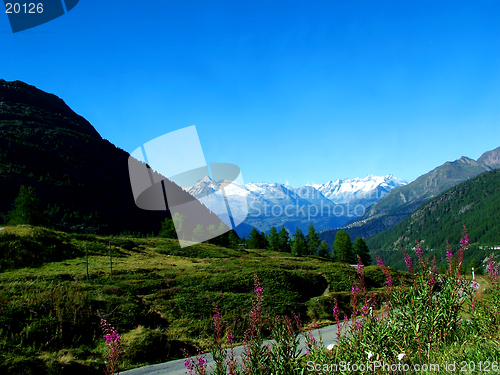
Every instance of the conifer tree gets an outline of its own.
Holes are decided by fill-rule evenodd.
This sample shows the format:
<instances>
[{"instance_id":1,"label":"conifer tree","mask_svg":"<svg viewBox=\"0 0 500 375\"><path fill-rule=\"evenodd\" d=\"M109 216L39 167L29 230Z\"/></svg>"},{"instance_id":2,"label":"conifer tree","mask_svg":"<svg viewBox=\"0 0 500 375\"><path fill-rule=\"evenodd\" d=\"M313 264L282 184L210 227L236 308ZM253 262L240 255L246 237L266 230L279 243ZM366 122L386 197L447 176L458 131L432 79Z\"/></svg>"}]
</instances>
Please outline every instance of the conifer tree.
<instances>
[{"instance_id":1,"label":"conifer tree","mask_svg":"<svg viewBox=\"0 0 500 375\"><path fill-rule=\"evenodd\" d=\"M159 233L159 237L174 239L177 239L177 234L175 228L173 219L167 218L162 222L161 228Z\"/></svg>"},{"instance_id":2,"label":"conifer tree","mask_svg":"<svg viewBox=\"0 0 500 375\"><path fill-rule=\"evenodd\" d=\"M358 237L357 237L354 243L354 252L356 257L359 255L363 264L364 265L366 266L370 265L372 261L371 257L369 253L369 249L366 243L362 238Z\"/></svg>"},{"instance_id":3,"label":"conifer tree","mask_svg":"<svg viewBox=\"0 0 500 375\"><path fill-rule=\"evenodd\" d=\"M250 236L247 242L248 247L254 249L263 249L267 248L267 240L264 234L259 232L256 228L253 228L251 232L250 231Z\"/></svg>"},{"instance_id":4,"label":"conifer tree","mask_svg":"<svg viewBox=\"0 0 500 375\"><path fill-rule=\"evenodd\" d=\"M279 240L277 231L275 227L273 226L271 229L268 237L269 249L275 251L279 251Z\"/></svg>"},{"instance_id":5,"label":"conifer tree","mask_svg":"<svg viewBox=\"0 0 500 375\"><path fill-rule=\"evenodd\" d=\"M279 251L291 253L291 249L290 238L288 232L284 226L282 226L278 234Z\"/></svg>"},{"instance_id":6,"label":"conifer tree","mask_svg":"<svg viewBox=\"0 0 500 375\"><path fill-rule=\"evenodd\" d=\"M30 186L27 188L23 185L21 185L19 193L14 202L14 207L9 216L10 219L8 223L10 225L26 224L33 225L41 225L45 224L43 213L43 209L39 199L36 195L34 188Z\"/></svg>"},{"instance_id":7,"label":"conifer tree","mask_svg":"<svg viewBox=\"0 0 500 375\"><path fill-rule=\"evenodd\" d=\"M291 251L292 255L296 256L300 256L307 255L307 243L306 238L303 233L299 228L296 228L296 232L295 232L291 247Z\"/></svg>"},{"instance_id":8,"label":"conifer tree","mask_svg":"<svg viewBox=\"0 0 500 375\"><path fill-rule=\"evenodd\" d=\"M207 228L207 234L210 239L216 238L220 233L219 234L218 229L216 229L214 224L210 224Z\"/></svg>"},{"instance_id":9,"label":"conifer tree","mask_svg":"<svg viewBox=\"0 0 500 375\"><path fill-rule=\"evenodd\" d=\"M187 236L186 235L188 232L188 226L186 222L186 218L182 215L180 213L176 212L172 218L176 232L179 238L180 239L184 240Z\"/></svg>"},{"instance_id":10,"label":"conifer tree","mask_svg":"<svg viewBox=\"0 0 500 375\"><path fill-rule=\"evenodd\" d=\"M232 231L229 231L228 236L229 248L236 249L238 248L239 244L239 240L234 230L230 230Z\"/></svg>"},{"instance_id":11,"label":"conifer tree","mask_svg":"<svg viewBox=\"0 0 500 375\"><path fill-rule=\"evenodd\" d=\"M224 233L228 232L229 228L225 223L221 221L217 229L217 232L219 235Z\"/></svg>"},{"instance_id":12,"label":"conifer tree","mask_svg":"<svg viewBox=\"0 0 500 375\"><path fill-rule=\"evenodd\" d=\"M315 230L313 223L311 223L308 230L307 244L308 254L311 255L317 255L320 244L320 241L318 235Z\"/></svg>"},{"instance_id":13,"label":"conifer tree","mask_svg":"<svg viewBox=\"0 0 500 375\"><path fill-rule=\"evenodd\" d=\"M247 243L248 248L254 249L258 248L259 242L259 233L255 227L251 230Z\"/></svg>"},{"instance_id":14,"label":"conifer tree","mask_svg":"<svg viewBox=\"0 0 500 375\"><path fill-rule=\"evenodd\" d=\"M203 241L205 238L205 230L202 224L198 224L193 231L193 240L196 241Z\"/></svg>"},{"instance_id":15,"label":"conifer tree","mask_svg":"<svg viewBox=\"0 0 500 375\"><path fill-rule=\"evenodd\" d=\"M319 246L318 255L325 258L330 257L330 249L326 242L324 241L322 241Z\"/></svg>"},{"instance_id":16,"label":"conifer tree","mask_svg":"<svg viewBox=\"0 0 500 375\"><path fill-rule=\"evenodd\" d=\"M263 231L259 234L261 234L261 240L259 249L266 249L270 246L269 245L268 237L264 231Z\"/></svg>"},{"instance_id":17,"label":"conifer tree","mask_svg":"<svg viewBox=\"0 0 500 375\"><path fill-rule=\"evenodd\" d=\"M340 262L355 263L356 261L351 240L349 235L345 230L341 230L336 233L334 241L334 252L336 260Z\"/></svg>"},{"instance_id":18,"label":"conifer tree","mask_svg":"<svg viewBox=\"0 0 500 375\"><path fill-rule=\"evenodd\" d=\"M476 258L473 258L470 263L469 266L470 269L474 268L474 271L476 275L483 275L484 273L483 267L481 265L477 260Z\"/></svg>"}]
</instances>

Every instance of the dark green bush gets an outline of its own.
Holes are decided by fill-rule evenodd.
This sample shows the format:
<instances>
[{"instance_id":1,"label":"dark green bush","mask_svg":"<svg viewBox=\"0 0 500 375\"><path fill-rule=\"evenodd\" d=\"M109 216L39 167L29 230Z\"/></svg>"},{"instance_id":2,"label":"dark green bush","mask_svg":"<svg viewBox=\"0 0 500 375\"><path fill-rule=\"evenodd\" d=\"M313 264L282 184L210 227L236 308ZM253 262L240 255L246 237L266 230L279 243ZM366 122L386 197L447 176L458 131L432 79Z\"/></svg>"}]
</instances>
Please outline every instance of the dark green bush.
<instances>
[{"instance_id":1,"label":"dark green bush","mask_svg":"<svg viewBox=\"0 0 500 375\"><path fill-rule=\"evenodd\" d=\"M75 258L83 254L74 246L60 238L41 228L33 228L32 233L28 236L19 236L15 234L4 231L0 231L0 273L10 269L14 269L28 267L38 267L47 262L55 262Z\"/></svg>"}]
</instances>

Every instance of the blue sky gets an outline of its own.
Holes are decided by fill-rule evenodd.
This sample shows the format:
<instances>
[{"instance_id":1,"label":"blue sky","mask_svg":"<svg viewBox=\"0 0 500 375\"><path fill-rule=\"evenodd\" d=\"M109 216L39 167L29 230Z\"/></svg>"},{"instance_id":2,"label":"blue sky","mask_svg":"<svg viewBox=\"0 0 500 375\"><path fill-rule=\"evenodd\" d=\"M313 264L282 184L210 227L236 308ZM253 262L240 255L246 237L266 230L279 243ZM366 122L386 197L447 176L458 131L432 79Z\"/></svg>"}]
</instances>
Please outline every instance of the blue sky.
<instances>
[{"instance_id":1,"label":"blue sky","mask_svg":"<svg viewBox=\"0 0 500 375\"><path fill-rule=\"evenodd\" d=\"M88 119L102 136L128 152L163 134L196 124L207 162L233 162L241 167L245 182L288 182L295 186L357 176L393 174L409 181L445 162L465 155L477 159L483 152L500 146L500 1L340 1L206 0L82 1L64 16L36 28L12 34L6 13L0 16L0 79L21 80L60 97L76 112Z\"/></svg>"}]
</instances>

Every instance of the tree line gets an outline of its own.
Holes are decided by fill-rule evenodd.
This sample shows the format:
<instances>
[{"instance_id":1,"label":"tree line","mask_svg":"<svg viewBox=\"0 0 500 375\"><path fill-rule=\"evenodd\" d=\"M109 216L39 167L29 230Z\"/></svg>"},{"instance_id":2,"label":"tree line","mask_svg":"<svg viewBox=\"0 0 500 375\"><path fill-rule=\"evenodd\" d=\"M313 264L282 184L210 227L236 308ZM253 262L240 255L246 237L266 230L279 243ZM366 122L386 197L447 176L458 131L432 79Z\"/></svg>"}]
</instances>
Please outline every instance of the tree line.
<instances>
[{"instance_id":1,"label":"tree line","mask_svg":"<svg viewBox=\"0 0 500 375\"><path fill-rule=\"evenodd\" d=\"M344 231L337 232L333 245L333 251L325 241L321 242L312 222L309 227L307 236L304 234L301 229L297 228L291 238L285 226L280 228L279 233L273 225L268 235L264 232L260 232L254 227L248 237L243 241L248 248L259 249L266 249L290 253L294 256L317 256L329 258L335 261L355 264L359 255L364 265L371 265L371 258L368 247L363 239L358 236L353 244L348 233Z\"/></svg>"}]
</instances>

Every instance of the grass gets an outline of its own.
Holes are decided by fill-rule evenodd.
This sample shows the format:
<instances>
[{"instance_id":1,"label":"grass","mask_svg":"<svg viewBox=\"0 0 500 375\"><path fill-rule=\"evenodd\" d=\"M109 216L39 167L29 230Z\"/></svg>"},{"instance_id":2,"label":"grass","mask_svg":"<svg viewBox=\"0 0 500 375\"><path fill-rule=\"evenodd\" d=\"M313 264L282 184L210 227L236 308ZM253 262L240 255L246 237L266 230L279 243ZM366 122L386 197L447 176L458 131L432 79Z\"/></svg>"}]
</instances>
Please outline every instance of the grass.
<instances>
[{"instance_id":1,"label":"grass","mask_svg":"<svg viewBox=\"0 0 500 375\"><path fill-rule=\"evenodd\" d=\"M3 261L0 276L0 371L15 374L23 374L102 373L104 368L103 355L105 350L96 310L100 310L122 335L124 352L119 363L120 370L181 358L183 349L193 353L196 346L206 347L213 332L211 320L214 303L228 314L237 343L242 341L248 318L246 314L252 303L254 274L258 275L266 290L265 309L279 315L298 313L306 323L321 316L324 324L331 323L326 314L332 301L328 294L347 292L356 274L355 269L317 257L294 258L288 254L265 250L233 250L202 243L182 250L174 240L157 238L144 239L74 234L27 226L7 227L0 234L0 249ZM374 268L371 289L381 287L382 273ZM111 281L109 253L110 242L113 262ZM89 280L86 279L86 248L88 252Z\"/></svg>"},{"instance_id":2,"label":"grass","mask_svg":"<svg viewBox=\"0 0 500 375\"><path fill-rule=\"evenodd\" d=\"M265 298L259 302L266 316L300 315L303 326L326 325L337 321L332 312L337 305L339 315L351 317L359 305L353 306L352 286L360 274L355 268L317 257L293 257L289 254L265 250L233 250L202 243L182 250L176 241L158 238L145 239L69 234L36 227L8 227L0 233L0 249L10 251L0 271L0 372L12 374L102 374L105 369L104 358L107 350L99 324L98 311L120 332L123 351L118 362L120 370L182 358L184 352L195 355L197 346L208 351L214 344L213 338L219 328L213 326L214 304L224 316L223 337L227 329L233 335L232 344L241 343L255 319L247 312L255 308L255 274L265 291ZM441 344L436 340L432 350L406 343L408 354L414 349L430 363L495 360L500 350L497 321L492 321L491 327L485 330L477 323L473 331L457 334L458 339ZM392 294L404 301L418 275L371 266L363 267L364 285L358 302L377 296L375 311L383 310L381 302ZM331 351L315 346L308 358L320 361L345 358L362 359L364 351L356 348L377 344L391 348L385 355L393 362L400 342L394 339L395 344L376 335L364 337L353 335L354 341L346 341ZM476 305L475 319L486 327L490 324L489 305L498 305L497 294L491 294L490 277L480 275L477 279L482 285L473 300L464 301L457 316L467 319L471 317L472 304ZM258 337L281 336L292 326L283 319L274 325L283 329L279 332L270 327L258 331ZM109 257L110 242L113 262L113 274L110 280ZM301 370L291 368L291 363L285 361L290 374L300 374ZM387 289L386 278L391 279L397 294ZM86 279L86 248L89 254L89 280ZM386 326L375 323L374 328L386 335ZM425 286L429 280L424 278L418 282ZM403 338L407 333L396 328Z\"/></svg>"}]
</instances>

